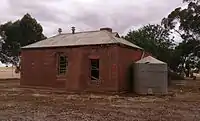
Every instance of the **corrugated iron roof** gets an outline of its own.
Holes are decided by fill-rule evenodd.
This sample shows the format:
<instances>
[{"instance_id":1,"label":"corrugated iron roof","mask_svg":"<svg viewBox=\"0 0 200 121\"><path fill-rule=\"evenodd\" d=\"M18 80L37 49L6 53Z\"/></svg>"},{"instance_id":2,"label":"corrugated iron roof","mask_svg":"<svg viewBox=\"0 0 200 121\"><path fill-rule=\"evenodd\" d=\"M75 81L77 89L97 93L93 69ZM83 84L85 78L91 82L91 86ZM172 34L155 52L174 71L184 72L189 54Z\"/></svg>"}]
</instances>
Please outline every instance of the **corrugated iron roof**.
<instances>
[{"instance_id":1,"label":"corrugated iron roof","mask_svg":"<svg viewBox=\"0 0 200 121\"><path fill-rule=\"evenodd\" d=\"M137 63L149 63L152 64L150 63L157 64L166 64L166 63L159 60L151 56L148 56L136 62Z\"/></svg>"},{"instance_id":2,"label":"corrugated iron roof","mask_svg":"<svg viewBox=\"0 0 200 121\"><path fill-rule=\"evenodd\" d=\"M114 33L109 32L104 30L105 31L96 31L80 32L74 33L76 34L69 33L57 35L53 37L51 37L47 39L34 43L23 47L21 48L36 48L53 47L77 46L90 45L106 44L110 44L119 43L135 48L142 49L142 48L124 39L120 38L118 38L116 32Z\"/></svg>"}]
</instances>

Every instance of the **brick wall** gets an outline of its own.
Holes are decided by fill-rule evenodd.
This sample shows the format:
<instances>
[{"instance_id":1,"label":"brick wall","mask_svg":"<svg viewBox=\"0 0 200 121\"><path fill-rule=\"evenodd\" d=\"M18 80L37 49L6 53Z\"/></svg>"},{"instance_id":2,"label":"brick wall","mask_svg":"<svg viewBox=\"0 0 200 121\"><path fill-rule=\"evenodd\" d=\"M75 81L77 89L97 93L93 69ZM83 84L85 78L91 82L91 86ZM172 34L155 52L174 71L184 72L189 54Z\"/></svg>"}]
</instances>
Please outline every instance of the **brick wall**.
<instances>
[{"instance_id":1,"label":"brick wall","mask_svg":"<svg viewBox=\"0 0 200 121\"><path fill-rule=\"evenodd\" d=\"M87 90L96 91L94 90L114 91L118 90L118 82L117 84L118 77L118 73L113 74L111 70L113 65L117 65L117 47L113 45L114 46L87 46L83 47L65 48L59 48L37 49L26 49L22 50L22 64L21 81L21 85L30 86L43 86L61 88L65 88L68 90ZM89 68L90 66L90 60L88 59L92 56L99 56L100 60L100 81L97 83L92 83L89 78L90 72ZM57 65L56 52L64 52L68 56L69 62L69 67L67 75L63 76L57 76L57 68L56 63Z\"/></svg>"},{"instance_id":2,"label":"brick wall","mask_svg":"<svg viewBox=\"0 0 200 121\"><path fill-rule=\"evenodd\" d=\"M129 82L131 81L130 78L130 72L131 74L130 69L131 67L134 62L140 60L142 56L142 51L137 49L137 50L135 49L123 47L118 47L119 59L119 84L120 82L119 87L120 91L130 91L132 84Z\"/></svg>"}]
</instances>

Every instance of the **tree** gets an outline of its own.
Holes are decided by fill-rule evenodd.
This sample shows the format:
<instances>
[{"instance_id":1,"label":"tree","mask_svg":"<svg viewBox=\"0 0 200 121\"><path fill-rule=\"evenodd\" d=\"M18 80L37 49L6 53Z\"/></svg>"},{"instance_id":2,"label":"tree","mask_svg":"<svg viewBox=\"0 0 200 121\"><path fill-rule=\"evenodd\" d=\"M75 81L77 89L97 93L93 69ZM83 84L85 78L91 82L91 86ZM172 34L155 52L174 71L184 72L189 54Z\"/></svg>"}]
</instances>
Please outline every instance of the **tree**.
<instances>
[{"instance_id":1,"label":"tree","mask_svg":"<svg viewBox=\"0 0 200 121\"><path fill-rule=\"evenodd\" d=\"M189 2L187 8L183 9L181 7L177 8L168 15L168 17L167 17L162 20L162 24L163 24L165 28L167 28L171 30L175 30L175 32L177 32L183 40L199 40L200 34L200 6L197 0L184 0L184 2Z\"/></svg>"},{"instance_id":2,"label":"tree","mask_svg":"<svg viewBox=\"0 0 200 121\"><path fill-rule=\"evenodd\" d=\"M200 7L199 0L183 0L183 2L187 2L188 3L187 7L183 9L182 7L177 8L173 11L165 18L162 21L162 25L167 29L170 31L171 30L179 34L180 36L183 40L176 48L175 51L176 52L175 54L179 60L180 64L183 65L187 65L184 67L188 69L189 70L190 70L190 66L188 65L199 65L196 63L200 63L197 61L192 61L198 56L198 52L200 51L199 43L200 45Z\"/></svg>"},{"instance_id":3,"label":"tree","mask_svg":"<svg viewBox=\"0 0 200 121\"><path fill-rule=\"evenodd\" d=\"M42 40L46 38L42 32L43 32L42 26L33 18L28 14L25 14L22 19L14 22L8 22L2 25L0 25L0 36L4 39L5 43L3 45L2 53L6 55L15 59L19 56L20 52L20 48L23 46ZM0 57L2 58L0 58L3 63L5 63L9 60L5 60L7 59Z\"/></svg>"},{"instance_id":4,"label":"tree","mask_svg":"<svg viewBox=\"0 0 200 121\"><path fill-rule=\"evenodd\" d=\"M147 51L151 53L157 58L168 63L170 63L171 59L170 61L171 54L170 51L172 51L174 46L173 41L174 43L173 37L170 37L171 33L166 29L159 25L147 25L137 30L131 31L124 37L127 40L145 49L145 51Z\"/></svg>"}]
</instances>

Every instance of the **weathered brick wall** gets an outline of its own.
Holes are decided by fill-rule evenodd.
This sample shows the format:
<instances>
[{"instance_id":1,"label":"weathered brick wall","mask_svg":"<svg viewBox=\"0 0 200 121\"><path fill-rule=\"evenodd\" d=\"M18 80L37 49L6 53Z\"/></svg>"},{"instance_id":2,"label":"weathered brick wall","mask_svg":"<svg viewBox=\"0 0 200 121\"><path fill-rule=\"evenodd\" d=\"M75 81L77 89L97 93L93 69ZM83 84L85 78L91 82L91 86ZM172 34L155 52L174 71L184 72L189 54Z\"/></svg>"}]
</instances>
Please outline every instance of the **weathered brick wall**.
<instances>
[{"instance_id":1,"label":"weathered brick wall","mask_svg":"<svg viewBox=\"0 0 200 121\"><path fill-rule=\"evenodd\" d=\"M131 74L130 69L131 67L134 62L140 60L142 56L142 51L140 50L138 50L130 48L122 47L118 47L119 57L119 84L120 82L119 87L120 91L130 91L132 87L132 85L130 81L131 81L130 78L130 72Z\"/></svg>"},{"instance_id":2,"label":"weathered brick wall","mask_svg":"<svg viewBox=\"0 0 200 121\"><path fill-rule=\"evenodd\" d=\"M28 50L26 49L22 50L22 68L21 85L32 86L44 86L60 88L65 88L68 90L87 90L96 91L94 90L103 91L101 90L108 91L116 91L118 87L117 81L118 79L117 73L112 75L111 69L113 64L117 64L117 49L114 45L112 46L87 46L83 47L65 48L32 49ZM68 56L69 62L68 72L66 76L57 77L57 68L56 63L57 65L56 54L58 52L64 52ZM92 83L89 78L90 72L89 68L90 64L89 58L93 56L99 56L100 60L100 82L96 83Z\"/></svg>"}]
</instances>

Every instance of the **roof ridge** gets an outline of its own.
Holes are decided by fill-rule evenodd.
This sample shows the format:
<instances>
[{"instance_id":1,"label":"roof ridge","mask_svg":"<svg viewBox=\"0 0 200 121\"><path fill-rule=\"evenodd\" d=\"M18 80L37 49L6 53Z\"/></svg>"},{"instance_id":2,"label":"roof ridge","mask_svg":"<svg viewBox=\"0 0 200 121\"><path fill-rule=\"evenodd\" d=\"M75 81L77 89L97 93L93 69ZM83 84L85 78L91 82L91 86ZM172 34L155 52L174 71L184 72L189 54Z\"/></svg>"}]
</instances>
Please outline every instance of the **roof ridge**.
<instances>
[{"instance_id":1,"label":"roof ridge","mask_svg":"<svg viewBox=\"0 0 200 121\"><path fill-rule=\"evenodd\" d=\"M120 43L114 38L113 33L106 31L102 31L104 32L112 39L110 40L114 40L114 42Z\"/></svg>"},{"instance_id":2,"label":"roof ridge","mask_svg":"<svg viewBox=\"0 0 200 121\"><path fill-rule=\"evenodd\" d=\"M96 30L92 31L86 31L76 32L73 34L86 33L95 32L99 32L101 30ZM63 33L60 35L72 34L74 33Z\"/></svg>"},{"instance_id":3,"label":"roof ridge","mask_svg":"<svg viewBox=\"0 0 200 121\"><path fill-rule=\"evenodd\" d=\"M112 36L114 35L112 34L107 34L111 37L112 41L113 39L115 43L125 44L125 46L127 42L128 43L132 44L133 45L137 48L143 49L137 45L134 44L123 38L119 37ZM123 42L118 40L122 40L126 42L126 43ZM105 32L108 33L110 32ZM116 33L117 33L117 32L116 31Z\"/></svg>"},{"instance_id":4,"label":"roof ridge","mask_svg":"<svg viewBox=\"0 0 200 121\"><path fill-rule=\"evenodd\" d=\"M73 34L85 33L95 32L99 32L103 30L94 30L92 31L86 31L76 32ZM71 34L73 33L62 33L60 34L57 35L62 35ZM118 34L118 32L112 32L112 34ZM52 37L54 37L53 35ZM104 30L104 32L105 32L105 31ZM55 34L55 36L56 36L56 35Z\"/></svg>"},{"instance_id":5,"label":"roof ridge","mask_svg":"<svg viewBox=\"0 0 200 121\"><path fill-rule=\"evenodd\" d=\"M54 35L43 40L54 38L58 36L63 35L71 34L72 36L72 33L63 33L55 35ZM99 32L100 30L99 31L97 30L95 31L89 31L77 32L74 34L84 33L95 32Z\"/></svg>"},{"instance_id":6,"label":"roof ridge","mask_svg":"<svg viewBox=\"0 0 200 121\"><path fill-rule=\"evenodd\" d=\"M97 30L93 31L88 31L76 32L75 34L71 33L64 33L58 34L43 40L23 47L21 48L34 48L51 47L57 47L66 46L89 45L104 44L119 43L135 48L141 49L141 48L126 40L120 37L117 37L115 36L117 32L111 32L104 30ZM87 34L84 34L85 33Z\"/></svg>"}]
</instances>

